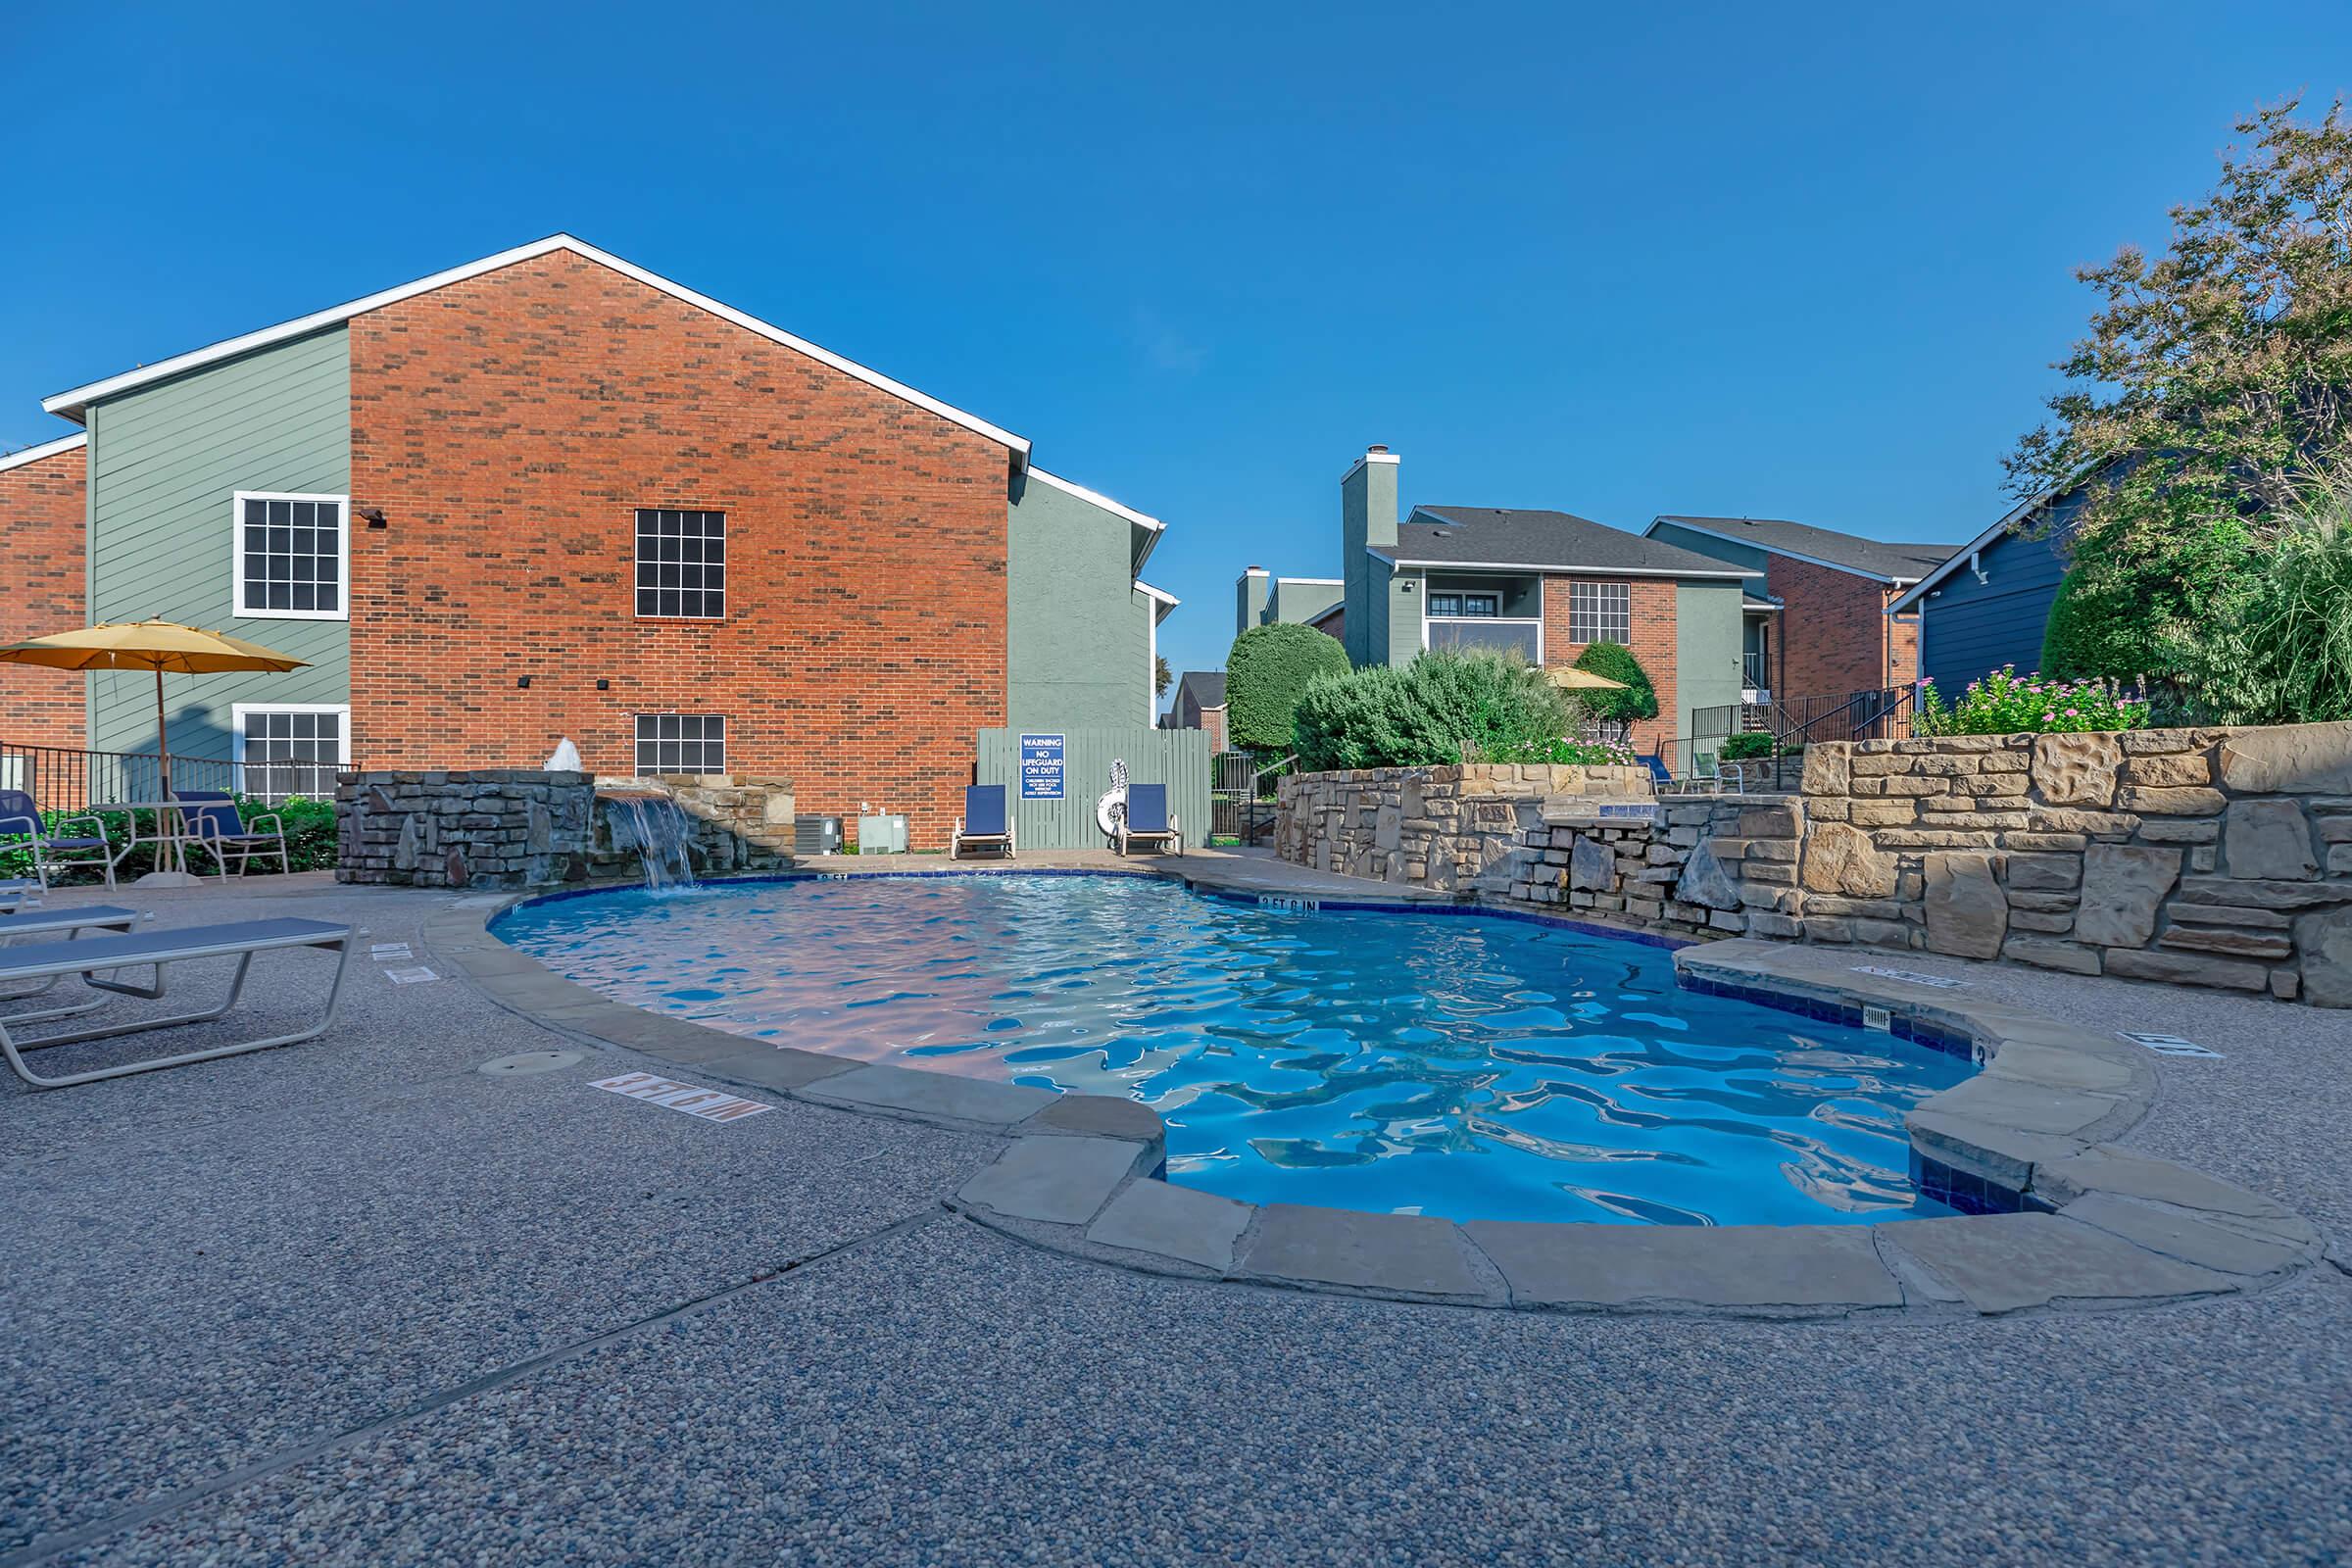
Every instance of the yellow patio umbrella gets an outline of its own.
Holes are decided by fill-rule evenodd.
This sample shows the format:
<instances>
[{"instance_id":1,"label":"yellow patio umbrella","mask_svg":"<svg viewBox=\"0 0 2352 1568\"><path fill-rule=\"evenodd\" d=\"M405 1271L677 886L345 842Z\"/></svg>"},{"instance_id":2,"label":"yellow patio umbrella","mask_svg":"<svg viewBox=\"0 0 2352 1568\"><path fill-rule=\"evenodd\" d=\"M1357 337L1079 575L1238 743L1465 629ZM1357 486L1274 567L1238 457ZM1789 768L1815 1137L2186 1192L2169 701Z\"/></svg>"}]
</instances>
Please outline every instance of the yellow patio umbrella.
<instances>
[{"instance_id":1,"label":"yellow patio umbrella","mask_svg":"<svg viewBox=\"0 0 2352 1568\"><path fill-rule=\"evenodd\" d=\"M71 670L141 669L155 672L159 745L164 799L172 799L163 678L166 673L199 674L240 671L285 672L304 665L304 661L223 634L158 619L134 622L101 623L0 647L0 661Z\"/></svg>"},{"instance_id":2,"label":"yellow patio umbrella","mask_svg":"<svg viewBox=\"0 0 2352 1568\"><path fill-rule=\"evenodd\" d=\"M1627 690L1627 684L1573 666L1557 666L1547 670L1548 677L1555 686L1570 690Z\"/></svg>"}]
</instances>

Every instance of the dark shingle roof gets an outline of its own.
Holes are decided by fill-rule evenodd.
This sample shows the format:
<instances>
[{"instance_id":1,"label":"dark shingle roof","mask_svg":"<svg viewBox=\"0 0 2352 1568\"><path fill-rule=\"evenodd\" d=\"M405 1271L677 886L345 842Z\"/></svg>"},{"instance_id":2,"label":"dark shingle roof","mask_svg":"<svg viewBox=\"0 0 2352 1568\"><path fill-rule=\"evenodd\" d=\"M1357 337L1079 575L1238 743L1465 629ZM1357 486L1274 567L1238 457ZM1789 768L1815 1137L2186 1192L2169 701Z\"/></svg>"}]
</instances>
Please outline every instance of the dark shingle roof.
<instances>
[{"instance_id":1,"label":"dark shingle roof","mask_svg":"<svg viewBox=\"0 0 2352 1568\"><path fill-rule=\"evenodd\" d=\"M1223 671L1200 672L1187 671L1178 680L1178 698L1189 696L1200 709L1211 709L1224 706L1226 678Z\"/></svg>"},{"instance_id":2,"label":"dark shingle roof","mask_svg":"<svg viewBox=\"0 0 2352 1568\"><path fill-rule=\"evenodd\" d=\"M1523 566L1573 567L1666 575L1722 574L1737 570L1724 562L1562 512L1423 505L1399 528L1395 560Z\"/></svg>"},{"instance_id":3,"label":"dark shingle roof","mask_svg":"<svg viewBox=\"0 0 2352 1568\"><path fill-rule=\"evenodd\" d=\"M1784 519L1662 514L1656 521L1683 525L1714 533L1772 552L1798 556L1883 577L1915 580L1951 557L1957 547L1949 544L1914 544L1883 542Z\"/></svg>"}]
</instances>

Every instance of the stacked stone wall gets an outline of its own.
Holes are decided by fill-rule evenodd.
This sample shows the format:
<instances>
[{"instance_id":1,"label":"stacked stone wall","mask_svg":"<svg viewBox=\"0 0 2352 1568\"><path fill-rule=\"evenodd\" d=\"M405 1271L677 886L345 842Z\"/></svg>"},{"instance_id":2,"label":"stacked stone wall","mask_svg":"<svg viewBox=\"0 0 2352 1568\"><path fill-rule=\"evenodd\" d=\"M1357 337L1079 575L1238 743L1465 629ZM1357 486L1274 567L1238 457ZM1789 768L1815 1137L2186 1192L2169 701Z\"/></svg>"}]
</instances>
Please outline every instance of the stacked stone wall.
<instances>
[{"instance_id":1,"label":"stacked stone wall","mask_svg":"<svg viewBox=\"0 0 2352 1568\"><path fill-rule=\"evenodd\" d=\"M2352 1005L2352 724L2055 735L1970 736L1815 745L1806 755L1796 880L1776 934L2009 960L2072 972L2229 988L2330 1006Z\"/></svg>"},{"instance_id":2,"label":"stacked stone wall","mask_svg":"<svg viewBox=\"0 0 2352 1568\"><path fill-rule=\"evenodd\" d=\"M1373 769L1299 775L1279 780L1275 849L1283 858L1311 868L1437 891L1470 892L1507 880L1512 853L1528 848L1527 835L1542 827L1545 802L1635 803L1651 799L1647 772L1640 767L1480 763L1441 766Z\"/></svg>"},{"instance_id":3,"label":"stacked stone wall","mask_svg":"<svg viewBox=\"0 0 2352 1568\"><path fill-rule=\"evenodd\" d=\"M339 882L456 888L519 889L639 874L638 853L611 830L612 805L588 773L520 769L358 771L340 775L336 792ZM670 796L688 818L688 855L698 874L773 869L788 864L794 814L791 784L742 775L683 775L616 781L613 787Z\"/></svg>"}]
</instances>

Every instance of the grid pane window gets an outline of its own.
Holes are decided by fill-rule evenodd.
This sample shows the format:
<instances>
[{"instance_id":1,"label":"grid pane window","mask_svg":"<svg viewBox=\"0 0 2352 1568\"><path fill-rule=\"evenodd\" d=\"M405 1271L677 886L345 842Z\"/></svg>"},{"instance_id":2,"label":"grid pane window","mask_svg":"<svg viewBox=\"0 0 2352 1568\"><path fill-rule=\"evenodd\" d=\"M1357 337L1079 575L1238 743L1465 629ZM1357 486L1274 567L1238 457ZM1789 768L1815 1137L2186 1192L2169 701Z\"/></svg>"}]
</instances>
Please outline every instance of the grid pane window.
<instances>
[{"instance_id":1,"label":"grid pane window","mask_svg":"<svg viewBox=\"0 0 2352 1568\"><path fill-rule=\"evenodd\" d=\"M719 714L636 714L635 723L636 771L637 775L725 773L725 718Z\"/></svg>"},{"instance_id":2,"label":"grid pane window","mask_svg":"<svg viewBox=\"0 0 2352 1568\"><path fill-rule=\"evenodd\" d=\"M685 618L723 618L724 612L725 564L725 515L723 512L640 509L636 510L636 614L641 617Z\"/></svg>"},{"instance_id":3,"label":"grid pane window","mask_svg":"<svg viewBox=\"0 0 2352 1568\"><path fill-rule=\"evenodd\" d=\"M272 802L294 795L330 798L344 758L344 713L338 710L246 710L241 716L243 751L242 788L247 795Z\"/></svg>"},{"instance_id":4,"label":"grid pane window","mask_svg":"<svg viewBox=\"0 0 2352 1568\"><path fill-rule=\"evenodd\" d=\"M237 613L252 616L338 618L346 613L343 578L345 535L344 502L338 498L283 496L240 493L238 501Z\"/></svg>"},{"instance_id":5,"label":"grid pane window","mask_svg":"<svg viewBox=\"0 0 2352 1568\"><path fill-rule=\"evenodd\" d=\"M1489 592L1433 591L1428 597L1428 613L1437 616L1494 617L1499 616L1499 595Z\"/></svg>"},{"instance_id":6,"label":"grid pane window","mask_svg":"<svg viewBox=\"0 0 2352 1568\"><path fill-rule=\"evenodd\" d=\"M1624 583L1571 581L1570 588L1570 640L1578 645L1601 641L1630 644L1630 587Z\"/></svg>"}]
</instances>

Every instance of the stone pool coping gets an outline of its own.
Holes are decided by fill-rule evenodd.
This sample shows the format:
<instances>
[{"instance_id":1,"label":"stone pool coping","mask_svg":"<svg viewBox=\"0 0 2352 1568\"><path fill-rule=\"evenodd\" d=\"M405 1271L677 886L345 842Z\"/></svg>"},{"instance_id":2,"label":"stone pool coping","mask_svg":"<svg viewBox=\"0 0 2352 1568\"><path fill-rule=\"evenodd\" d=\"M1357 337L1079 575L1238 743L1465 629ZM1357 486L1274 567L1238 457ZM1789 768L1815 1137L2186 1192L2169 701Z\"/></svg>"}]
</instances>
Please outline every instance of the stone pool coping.
<instances>
[{"instance_id":1,"label":"stone pool coping","mask_svg":"<svg viewBox=\"0 0 2352 1568\"><path fill-rule=\"evenodd\" d=\"M1156 1112L1134 1101L996 1083L770 1044L636 1008L560 976L490 933L490 922L528 894L497 903L444 907L426 918L425 942L502 1006L550 1027L622 1046L700 1076L831 1107L1004 1136L1004 1152L944 1201L976 1222L1054 1250L1146 1272L1448 1304L1568 1311L1697 1312L1767 1317L1995 1314L2038 1308L2137 1306L2270 1288L2307 1269L2323 1251L2315 1227L2275 1201L2185 1167L2113 1145L2152 1107L2159 1084L2145 1054L2125 1042L1954 989L1856 971L1857 950L1805 949L1750 940L1673 948L1684 985L1889 1032L1983 1061L1984 1069L1909 1113L1915 1174L1928 1192L1970 1213L1875 1225L1680 1227L1482 1221L1238 1201L1164 1181L1164 1128ZM1245 868L1159 862L1055 874L1152 875L1223 898L1290 897ZM1441 913L1428 902L1307 893L1324 907ZM1459 912L1525 919L1616 937L1636 935L1593 923L1458 904ZM828 872L906 878L986 868ZM808 873L741 881L810 880Z\"/></svg>"}]
</instances>

